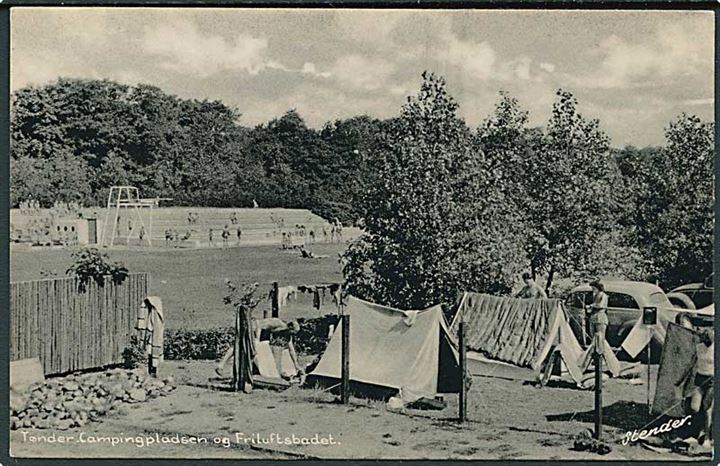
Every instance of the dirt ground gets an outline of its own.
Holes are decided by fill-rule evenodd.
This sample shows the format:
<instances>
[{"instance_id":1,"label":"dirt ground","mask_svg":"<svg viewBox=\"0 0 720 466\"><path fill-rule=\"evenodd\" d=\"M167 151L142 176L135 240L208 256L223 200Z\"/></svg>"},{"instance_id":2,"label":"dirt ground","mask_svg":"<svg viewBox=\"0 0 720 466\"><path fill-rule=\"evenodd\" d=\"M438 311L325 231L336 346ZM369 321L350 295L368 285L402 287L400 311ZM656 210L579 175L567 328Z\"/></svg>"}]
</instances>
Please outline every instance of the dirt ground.
<instances>
[{"instance_id":1,"label":"dirt ground","mask_svg":"<svg viewBox=\"0 0 720 466\"><path fill-rule=\"evenodd\" d=\"M33 441L32 436L53 434L46 430L12 431L11 436L11 455L19 457L112 457L276 459L310 458L399 459L439 459L646 460L650 461L708 459L653 452L639 445L622 445L620 441L625 430L640 429L648 421L645 385L633 385L628 380L616 379L606 381L604 389L605 438L612 443L613 451L605 456L571 450L573 436L593 427L593 393L559 383L542 389L518 379L518 369L470 361L473 382L469 395L469 421L462 425L457 422L457 395L445 395L449 406L441 411L390 411L383 402L352 397L350 405L336 404L335 396L322 390L293 387L282 392L255 389L251 395L224 391L214 375L213 361L167 361L162 369L163 375L172 374L181 386L166 397L124 407L121 411L82 428L54 433L76 437L67 444ZM172 444L175 434L187 438L205 439L205 443ZM130 443L127 437L152 437L142 443ZM328 444L293 444L293 435L297 442L318 443L322 441ZM126 440L112 446L112 437ZM97 437L105 437L99 443L90 443Z\"/></svg>"}]
</instances>

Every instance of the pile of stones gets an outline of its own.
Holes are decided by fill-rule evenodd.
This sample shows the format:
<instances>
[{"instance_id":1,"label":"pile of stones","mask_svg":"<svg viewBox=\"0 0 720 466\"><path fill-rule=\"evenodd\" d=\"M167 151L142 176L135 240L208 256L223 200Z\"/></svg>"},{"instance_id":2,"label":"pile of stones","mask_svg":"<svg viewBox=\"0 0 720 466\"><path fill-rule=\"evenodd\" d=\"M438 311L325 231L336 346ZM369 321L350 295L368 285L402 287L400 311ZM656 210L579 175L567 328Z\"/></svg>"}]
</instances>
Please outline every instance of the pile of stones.
<instances>
[{"instance_id":1,"label":"pile of stones","mask_svg":"<svg viewBox=\"0 0 720 466\"><path fill-rule=\"evenodd\" d=\"M31 385L20 393L10 390L11 429L30 428L63 430L83 426L89 422L96 420L126 403L137 403L168 394L177 387L172 377L162 379L150 377L137 371L118 369L114 369L103 372L73 374L60 378L52 378Z\"/></svg>"}]
</instances>

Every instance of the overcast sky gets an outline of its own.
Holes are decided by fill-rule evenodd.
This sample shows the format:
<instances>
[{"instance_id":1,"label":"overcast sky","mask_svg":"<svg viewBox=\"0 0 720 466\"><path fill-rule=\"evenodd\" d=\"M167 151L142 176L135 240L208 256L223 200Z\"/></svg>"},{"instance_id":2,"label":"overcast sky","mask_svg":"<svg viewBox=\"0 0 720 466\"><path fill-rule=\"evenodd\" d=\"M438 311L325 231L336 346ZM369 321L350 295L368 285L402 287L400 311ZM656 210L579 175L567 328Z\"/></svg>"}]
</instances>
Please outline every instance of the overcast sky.
<instances>
[{"instance_id":1,"label":"overcast sky","mask_svg":"<svg viewBox=\"0 0 720 466\"><path fill-rule=\"evenodd\" d=\"M532 125L543 125L548 120L555 91L562 87L577 95L583 115L599 119L615 146L661 144L666 123L682 112L694 113L710 121L713 117L714 84L713 79L714 37L712 12L513 11L279 10L218 9L12 8L11 88L50 82L60 77L106 78L130 84L149 83L181 97L219 99L242 112L241 124L256 125L295 107L310 126L320 127L325 121L364 113L381 118L398 114L406 96L417 91L423 69L443 74L466 122L474 127L491 112L500 89L508 90L529 111Z\"/></svg>"}]
</instances>

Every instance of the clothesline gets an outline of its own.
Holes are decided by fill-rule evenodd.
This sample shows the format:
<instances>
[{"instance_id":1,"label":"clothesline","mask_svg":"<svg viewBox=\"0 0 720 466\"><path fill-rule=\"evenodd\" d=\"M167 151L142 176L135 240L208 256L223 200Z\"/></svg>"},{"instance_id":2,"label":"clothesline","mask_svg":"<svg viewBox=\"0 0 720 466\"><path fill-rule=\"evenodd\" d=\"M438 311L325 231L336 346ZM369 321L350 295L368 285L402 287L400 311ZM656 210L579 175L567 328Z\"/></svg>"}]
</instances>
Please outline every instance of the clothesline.
<instances>
[{"instance_id":1,"label":"clothesline","mask_svg":"<svg viewBox=\"0 0 720 466\"><path fill-rule=\"evenodd\" d=\"M279 310L287 306L291 299L297 299L298 294L311 294L313 297L313 308L320 310L325 303L329 294L333 304L339 308L342 304L342 285L339 283L323 283L325 284L301 285L294 286L292 285L277 287L277 302ZM268 298L271 300L275 298L275 286L268 292Z\"/></svg>"}]
</instances>

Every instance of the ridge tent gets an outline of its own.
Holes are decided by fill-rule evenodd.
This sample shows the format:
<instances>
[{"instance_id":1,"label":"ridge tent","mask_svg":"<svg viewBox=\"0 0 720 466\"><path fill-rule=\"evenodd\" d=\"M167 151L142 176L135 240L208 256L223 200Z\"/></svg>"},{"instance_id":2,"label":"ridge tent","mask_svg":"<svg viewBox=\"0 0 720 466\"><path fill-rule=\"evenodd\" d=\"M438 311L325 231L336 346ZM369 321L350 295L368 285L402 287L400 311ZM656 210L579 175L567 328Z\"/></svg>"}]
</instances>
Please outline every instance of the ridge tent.
<instances>
[{"instance_id":1,"label":"ridge tent","mask_svg":"<svg viewBox=\"0 0 720 466\"><path fill-rule=\"evenodd\" d=\"M466 344L469 349L484 354L488 358L539 371L544 367L546 362L558 351L571 377L578 385L582 385L583 373L579 365L583 355L583 350L572 331L562 301L558 299L523 299L465 292L461 300L457 312L450 327L451 335L457 335L460 321L466 322Z\"/></svg>"},{"instance_id":2,"label":"ridge tent","mask_svg":"<svg viewBox=\"0 0 720 466\"><path fill-rule=\"evenodd\" d=\"M438 393L458 392L460 370L456 343L450 335L442 310L439 305L420 311L404 311L368 302L351 296L346 303L345 314L350 316L350 339L349 358L351 391L385 399L400 392L431 397ZM333 385L339 383L341 376L341 360L342 326L339 324L317 366L307 377L307 384Z\"/></svg>"}]
</instances>

